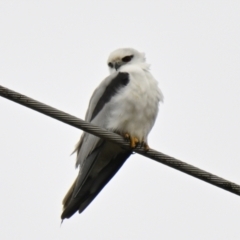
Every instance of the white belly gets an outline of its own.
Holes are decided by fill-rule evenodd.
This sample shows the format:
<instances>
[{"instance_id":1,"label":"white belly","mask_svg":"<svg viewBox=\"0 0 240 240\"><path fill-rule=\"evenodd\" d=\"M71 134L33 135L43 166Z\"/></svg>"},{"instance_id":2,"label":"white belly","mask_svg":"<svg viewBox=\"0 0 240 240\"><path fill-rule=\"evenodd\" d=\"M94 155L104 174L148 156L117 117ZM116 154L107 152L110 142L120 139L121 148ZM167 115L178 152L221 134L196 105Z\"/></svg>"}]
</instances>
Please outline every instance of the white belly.
<instances>
[{"instance_id":1,"label":"white belly","mask_svg":"<svg viewBox=\"0 0 240 240\"><path fill-rule=\"evenodd\" d=\"M158 104L162 99L162 95L157 85L157 83L150 73L141 70L130 71L130 82L125 88L121 89L117 95L112 98L111 103L111 107L110 114L107 120L107 128L112 130L116 130L122 133L127 133L138 138L143 141L147 142L147 137L155 121L158 111Z\"/></svg>"}]
</instances>

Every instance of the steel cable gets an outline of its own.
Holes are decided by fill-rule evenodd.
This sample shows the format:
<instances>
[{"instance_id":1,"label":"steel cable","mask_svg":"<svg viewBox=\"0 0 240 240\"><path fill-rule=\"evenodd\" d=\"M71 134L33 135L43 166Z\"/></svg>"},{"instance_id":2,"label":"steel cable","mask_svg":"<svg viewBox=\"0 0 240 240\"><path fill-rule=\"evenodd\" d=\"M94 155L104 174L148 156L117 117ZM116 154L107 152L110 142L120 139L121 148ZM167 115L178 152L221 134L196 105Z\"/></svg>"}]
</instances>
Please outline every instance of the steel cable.
<instances>
[{"instance_id":1,"label":"steel cable","mask_svg":"<svg viewBox=\"0 0 240 240\"><path fill-rule=\"evenodd\" d=\"M37 101L33 99L11 90L4 87L0 85L0 96L20 104L53 118L72 126L97 136L116 143L119 144L125 148L129 148L129 143L125 140L119 135L91 124L71 115L47 105ZM133 150L137 153L180 171L202 180L225 190L231 192L235 194L240 195L240 186L234 183L217 176L193 166L184 162L152 149L146 152L143 147L138 146Z\"/></svg>"}]
</instances>

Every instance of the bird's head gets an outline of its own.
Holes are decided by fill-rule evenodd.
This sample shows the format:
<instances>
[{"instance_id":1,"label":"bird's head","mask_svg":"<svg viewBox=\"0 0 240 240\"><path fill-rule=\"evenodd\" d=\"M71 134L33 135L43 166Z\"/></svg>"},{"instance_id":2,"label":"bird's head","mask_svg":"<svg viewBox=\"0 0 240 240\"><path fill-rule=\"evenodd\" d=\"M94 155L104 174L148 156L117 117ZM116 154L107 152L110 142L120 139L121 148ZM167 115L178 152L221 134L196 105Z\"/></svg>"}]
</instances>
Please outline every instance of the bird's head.
<instances>
[{"instance_id":1,"label":"bird's head","mask_svg":"<svg viewBox=\"0 0 240 240\"><path fill-rule=\"evenodd\" d=\"M109 57L107 62L110 72L111 73L112 73L119 70L121 67L121 66L140 63L145 63L145 54L143 53L141 53L134 49L130 48L120 48L122 49L118 49L112 52Z\"/></svg>"}]
</instances>

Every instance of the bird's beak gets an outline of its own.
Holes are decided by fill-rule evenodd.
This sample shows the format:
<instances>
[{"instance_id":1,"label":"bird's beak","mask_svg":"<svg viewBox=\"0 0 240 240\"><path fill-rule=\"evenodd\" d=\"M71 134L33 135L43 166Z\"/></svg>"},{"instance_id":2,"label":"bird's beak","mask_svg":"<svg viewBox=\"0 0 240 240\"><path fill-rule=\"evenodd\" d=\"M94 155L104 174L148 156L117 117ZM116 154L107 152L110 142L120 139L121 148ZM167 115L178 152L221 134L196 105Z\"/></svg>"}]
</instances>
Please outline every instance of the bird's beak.
<instances>
[{"instance_id":1,"label":"bird's beak","mask_svg":"<svg viewBox=\"0 0 240 240\"><path fill-rule=\"evenodd\" d=\"M115 62L114 65L115 70L116 68L116 72L122 65L121 62Z\"/></svg>"}]
</instances>

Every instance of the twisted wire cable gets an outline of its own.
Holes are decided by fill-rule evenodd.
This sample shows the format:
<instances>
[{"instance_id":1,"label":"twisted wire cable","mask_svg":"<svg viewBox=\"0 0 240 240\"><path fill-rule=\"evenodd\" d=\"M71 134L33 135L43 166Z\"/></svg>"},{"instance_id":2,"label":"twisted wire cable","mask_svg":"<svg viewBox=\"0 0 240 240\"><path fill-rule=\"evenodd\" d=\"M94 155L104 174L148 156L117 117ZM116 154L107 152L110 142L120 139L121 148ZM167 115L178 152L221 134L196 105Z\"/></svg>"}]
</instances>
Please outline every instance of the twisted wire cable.
<instances>
[{"instance_id":1,"label":"twisted wire cable","mask_svg":"<svg viewBox=\"0 0 240 240\"><path fill-rule=\"evenodd\" d=\"M0 85L0 96L15 102L58 120L72 126L94 135L105 139L121 145L123 147L129 149L129 143L119 135L115 133L109 131L82 120L74 116L42 103L19 93L6 88ZM235 194L240 195L240 186L234 183L217 176L208 172L176 159L163 153L157 151L152 149L146 152L143 147L137 146L133 151L146 157L168 166L192 176L196 178L200 179L213 185Z\"/></svg>"}]
</instances>

